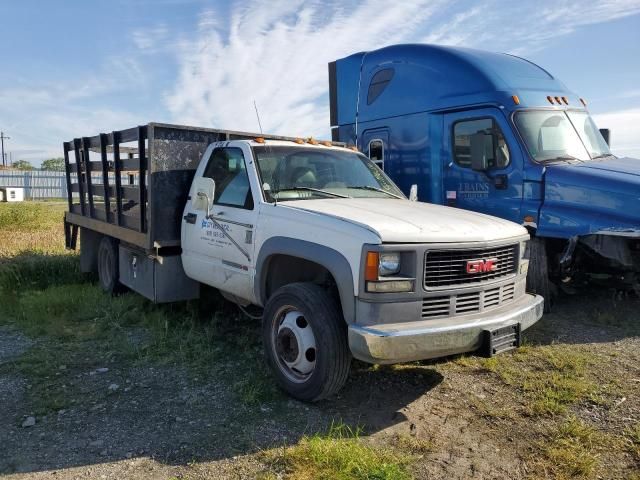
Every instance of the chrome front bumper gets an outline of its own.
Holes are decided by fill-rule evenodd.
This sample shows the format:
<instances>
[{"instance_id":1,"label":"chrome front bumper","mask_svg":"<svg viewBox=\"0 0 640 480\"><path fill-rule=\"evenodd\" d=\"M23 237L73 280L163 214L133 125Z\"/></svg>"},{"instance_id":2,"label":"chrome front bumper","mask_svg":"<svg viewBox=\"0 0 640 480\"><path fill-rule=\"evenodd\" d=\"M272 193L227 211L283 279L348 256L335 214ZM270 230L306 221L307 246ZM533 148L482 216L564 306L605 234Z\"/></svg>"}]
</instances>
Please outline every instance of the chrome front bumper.
<instances>
[{"instance_id":1,"label":"chrome front bumper","mask_svg":"<svg viewBox=\"0 0 640 480\"><path fill-rule=\"evenodd\" d=\"M526 293L518 299L492 311L470 315L399 323L381 323L377 325L361 326L353 323L348 329L348 338L350 349L356 359L371 363L386 364L428 359L474 351L482 346L483 331L519 324L522 332L537 322L543 314L543 297Z\"/></svg>"}]
</instances>

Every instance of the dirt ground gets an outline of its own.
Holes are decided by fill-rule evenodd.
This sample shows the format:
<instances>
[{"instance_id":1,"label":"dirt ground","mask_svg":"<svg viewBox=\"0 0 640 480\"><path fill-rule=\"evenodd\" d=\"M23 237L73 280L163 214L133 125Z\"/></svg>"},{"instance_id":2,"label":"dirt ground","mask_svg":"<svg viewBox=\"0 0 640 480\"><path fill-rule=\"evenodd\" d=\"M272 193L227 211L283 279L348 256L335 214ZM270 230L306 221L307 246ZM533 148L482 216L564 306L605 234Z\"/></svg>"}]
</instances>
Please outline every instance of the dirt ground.
<instances>
[{"instance_id":1,"label":"dirt ground","mask_svg":"<svg viewBox=\"0 0 640 480\"><path fill-rule=\"evenodd\" d=\"M100 363L90 355L92 345L85 345L55 369L53 381L68 392L70 406L38 416L33 406L33 380L6 367L23 353L52 340L45 337L31 340L14 327L4 326L0 332L0 471L9 479L62 478L253 478L269 471L260 452L286 444L295 444L302 435L322 430L334 419L363 426L369 442L383 447L404 438L423 439L425 447L411 468L416 478L484 478L517 479L545 473L535 465L541 442L548 441L539 426L554 422L554 417L529 418L520 414L522 392L482 367L482 361L471 357L377 369L357 362L345 390L336 398L316 404L304 404L279 395L266 402L254 404L239 403L222 371L233 373L236 363L232 357L203 378L193 377L178 366L141 366L113 358ZM601 431L616 433L637 424L640 419L640 346L638 317L626 317L640 306L638 300L628 299L615 302L605 294L593 293L564 298L558 308L527 333L527 341L533 345L566 345L609 362L593 367L600 383L616 377L624 384L609 402L576 402L570 412ZM640 464L632 452L608 454L607 449L598 453L600 478L633 478ZM145 342L145 332L138 329L127 333L133 342ZM34 426L21 426L30 415L36 419ZM591 316L605 301L608 307L595 317ZM253 361L262 362L258 346Z\"/></svg>"}]
</instances>

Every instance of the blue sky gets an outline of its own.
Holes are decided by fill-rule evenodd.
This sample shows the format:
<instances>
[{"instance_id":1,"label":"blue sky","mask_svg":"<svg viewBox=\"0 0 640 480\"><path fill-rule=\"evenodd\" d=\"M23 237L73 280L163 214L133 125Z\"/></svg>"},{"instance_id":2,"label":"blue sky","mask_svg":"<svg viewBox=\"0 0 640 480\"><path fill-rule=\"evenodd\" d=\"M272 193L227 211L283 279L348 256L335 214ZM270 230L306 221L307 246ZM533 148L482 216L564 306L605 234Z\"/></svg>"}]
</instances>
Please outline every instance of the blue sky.
<instances>
[{"instance_id":1,"label":"blue sky","mask_svg":"<svg viewBox=\"0 0 640 480\"><path fill-rule=\"evenodd\" d=\"M599 127L611 127L613 148L616 154L640 157L640 0L545 0L526 2L496 0L462 1L430 0L394 3L387 0L341 1L308 1L290 0L229 2L197 0L68 0L64 1L0 0L0 129L11 137L6 147L14 159L27 159L38 165L42 159L61 155L62 140L157 121L256 131L258 127L252 102L257 101L264 130L283 134L328 137L327 62L360 51L400 42L425 42L464 46L520 54L548 69L586 99Z\"/></svg>"}]
</instances>

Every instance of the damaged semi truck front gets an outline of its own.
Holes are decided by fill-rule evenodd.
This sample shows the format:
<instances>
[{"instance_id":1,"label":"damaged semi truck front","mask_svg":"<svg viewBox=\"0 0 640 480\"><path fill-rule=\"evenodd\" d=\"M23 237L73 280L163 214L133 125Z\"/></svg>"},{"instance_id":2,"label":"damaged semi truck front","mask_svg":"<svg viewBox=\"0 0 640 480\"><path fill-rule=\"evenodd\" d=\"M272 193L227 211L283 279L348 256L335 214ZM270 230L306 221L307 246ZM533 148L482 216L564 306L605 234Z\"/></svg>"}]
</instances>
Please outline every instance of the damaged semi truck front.
<instances>
[{"instance_id":1,"label":"damaged semi truck front","mask_svg":"<svg viewBox=\"0 0 640 480\"><path fill-rule=\"evenodd\" d=\"M597 129L586 107L586 102L546 70L523 58L469 49L414 44L392 46L373 51L357 53L329 64L332 139L354 144L380 166L406 193L412 184L418 184L419 200L478 211L505 218L524 225L532 235L530 246L531 265L528 276L528 289L544 296L547 310L556 285L569 286L575 280L614 279L618 287L640 293L640 160L613 156L608 148L609 131Z\"/></svg>"}]
</instances>

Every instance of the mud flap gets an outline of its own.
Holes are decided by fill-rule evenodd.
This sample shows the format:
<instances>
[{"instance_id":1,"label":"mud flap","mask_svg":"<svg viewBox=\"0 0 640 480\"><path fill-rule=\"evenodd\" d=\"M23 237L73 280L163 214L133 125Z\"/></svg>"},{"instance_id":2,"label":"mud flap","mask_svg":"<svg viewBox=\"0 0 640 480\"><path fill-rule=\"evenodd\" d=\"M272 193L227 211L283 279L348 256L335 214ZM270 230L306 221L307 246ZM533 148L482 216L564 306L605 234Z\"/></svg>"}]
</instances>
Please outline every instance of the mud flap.
<instances>
[{"instance_id":1,"label":"mud flap","mask_svg":"<svg viewBox=\"0 0 640 480\"><path fill-rule=\"evenodd\" d=\"M78 234L78 226L70 223L65 220L64 221L65 249L75 250L76 249Z\"/></svg>"},{"instance_id":2,"label":"mud flap","mask_svg":"<svg viewBox=\"0 0 640 480\"><path fill-rule=\"evenodd\" d=\"M503 353L518 348L521 344L521 327L519 323L491 330L483 330L483 342L479 352L480 355L488 358L498 354Z\"/></svg>"}]
</instances>

